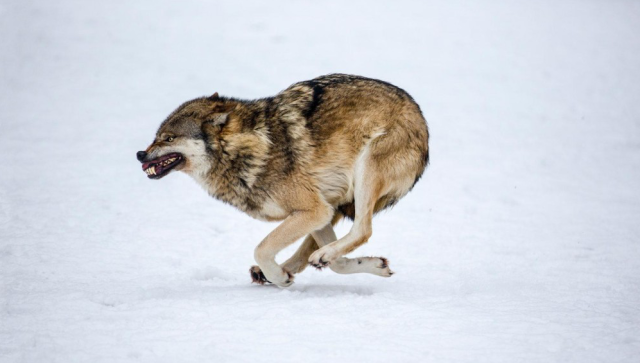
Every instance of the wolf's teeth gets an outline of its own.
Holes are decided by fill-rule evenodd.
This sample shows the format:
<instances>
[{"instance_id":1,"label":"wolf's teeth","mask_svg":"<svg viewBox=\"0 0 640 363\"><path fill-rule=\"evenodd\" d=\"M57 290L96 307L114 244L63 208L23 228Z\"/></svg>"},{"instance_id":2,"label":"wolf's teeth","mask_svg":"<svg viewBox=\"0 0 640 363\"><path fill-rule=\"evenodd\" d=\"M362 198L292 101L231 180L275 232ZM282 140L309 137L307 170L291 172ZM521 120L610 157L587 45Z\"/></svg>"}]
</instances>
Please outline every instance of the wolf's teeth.
<instances>
[{"instance_id":1,"label":"wolf's teeth","mask_svg":"<svg viewBox=\"0 0 640 363\"><path fill-rule=\"evenodd\" d=\"M151 173L155 175L156 174L155 170L155 166L152 166L150 169Z\"/></svg>"}]
</instances>

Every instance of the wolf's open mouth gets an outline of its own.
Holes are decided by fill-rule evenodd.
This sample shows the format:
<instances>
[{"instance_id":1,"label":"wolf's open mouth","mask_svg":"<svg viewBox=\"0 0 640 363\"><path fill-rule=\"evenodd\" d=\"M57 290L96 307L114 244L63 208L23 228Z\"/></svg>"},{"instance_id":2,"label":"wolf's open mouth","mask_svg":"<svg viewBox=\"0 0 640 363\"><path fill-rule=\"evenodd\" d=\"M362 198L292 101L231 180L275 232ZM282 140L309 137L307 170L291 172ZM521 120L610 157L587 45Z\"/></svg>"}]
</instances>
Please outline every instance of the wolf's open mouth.
<instances>
[{"instance_id":1,"label":"wolf's open mouth","mask_svg":"<svg viewBox=\"0 0 640 363\"><path fill-rule=\"evenodd\" d=\"M178 153L172 153L165 155L148 162L143 163L142 168L147 174L149 178L154 179L158 179L166 175L169 171L177 166L182 163L184 159L182 155Z\"/></svg>"}]
</instances>

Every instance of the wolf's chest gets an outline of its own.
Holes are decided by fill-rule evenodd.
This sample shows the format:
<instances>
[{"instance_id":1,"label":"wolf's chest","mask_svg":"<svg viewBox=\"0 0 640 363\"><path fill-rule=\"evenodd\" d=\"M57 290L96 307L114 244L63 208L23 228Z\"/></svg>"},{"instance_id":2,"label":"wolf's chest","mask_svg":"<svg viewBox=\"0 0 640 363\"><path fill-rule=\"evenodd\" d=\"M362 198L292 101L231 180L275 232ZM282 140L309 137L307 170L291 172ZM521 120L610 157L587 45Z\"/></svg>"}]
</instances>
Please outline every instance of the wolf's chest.
<instances>
[{"instance_id":1,"label":"wolf's chest","mask_svg":"<svg viewBox=\"0 0 640 363\"><path fill-rule=\"evenodd\" d=\"M270 198L267 198L258 208L252 211L247 211L248 214L257 219L269 221L277 221L285 219L288 215L287 211Z\"/></svg>"}]
</instances>

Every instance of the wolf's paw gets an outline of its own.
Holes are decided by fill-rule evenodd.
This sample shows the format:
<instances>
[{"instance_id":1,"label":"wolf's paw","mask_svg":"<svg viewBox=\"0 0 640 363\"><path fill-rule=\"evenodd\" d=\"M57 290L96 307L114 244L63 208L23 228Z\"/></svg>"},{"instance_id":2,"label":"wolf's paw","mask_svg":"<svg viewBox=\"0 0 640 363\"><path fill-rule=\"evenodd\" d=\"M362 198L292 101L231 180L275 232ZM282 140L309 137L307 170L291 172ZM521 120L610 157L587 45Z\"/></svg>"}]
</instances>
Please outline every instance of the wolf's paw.
<instances>
[{"instance_id":1,"label":"wolf's paw","mask_svg":"<svg viewBox=\"0 0 640 363\"><path fill-rule=\"evenodd\" d=\"M319 249L312 254L309 258L309 264L317 269L321 270L321 269L330 265L335 260L340 257L338 252L334 247L326 246Z\"/></svg>"},{"instance_id":2,"label":"wolf's paw","mask_svg":"<svg viewBox=\"0 0 640 363\"><path fill-rule=\"evenodd\" d=\"M280 287L288 287L294 283L294 275L285 269L283 267L281 276L278 277L280 278L272 278L273 283Z\"/></svg>"},{"instance_id":3,"label":"wolf's paw","mask_svg":"<svg viewBox=\"0 0 640 363\"><path fill-rule=\"evenodd\" d=\"M259 266L252 266L249 271L252 279L252 283L256 283L262 285L266 283L272 283L268 280L267 280L265 276L261 270Z\"/></svg>"},{"instance_id":4,"label":"wolf's paw","mask_svg":"<svg viewBox=\"0 0 640 363\"><path fill-rule=\"evenodd\" d=\"M390 270L388 261L385 257L381 257L374 258L380 261L375 265L376 269L372 272L375 274L379 276L385 277L389 277L393 275L395 273L394 272Z\"/></svg>"},{"instance_id":5,"label":"wolf's paw","mask_svg":"<svg viewBox=\"0 0 640 363\"><path fill-rule=\"evenodd\" d=\"M283 268L279 268L271 273L265 274L263 270L258 266L252 266L250 269L251 278L253 283L257 283L263 286L265 283L274 284L280 287L288 287L294 283L294 275L287 270Z\"/></svg>"}]
</instances>

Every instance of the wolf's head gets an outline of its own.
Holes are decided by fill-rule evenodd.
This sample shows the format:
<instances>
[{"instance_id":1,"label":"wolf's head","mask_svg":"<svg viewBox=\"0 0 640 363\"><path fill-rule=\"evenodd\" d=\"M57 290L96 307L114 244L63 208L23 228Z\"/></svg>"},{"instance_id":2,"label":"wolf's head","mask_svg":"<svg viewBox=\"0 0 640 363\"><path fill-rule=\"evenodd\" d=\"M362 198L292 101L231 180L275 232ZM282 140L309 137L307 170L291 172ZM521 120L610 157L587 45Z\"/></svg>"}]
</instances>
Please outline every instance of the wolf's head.
<instances>
[{"instance_id":1,"label":"wolf's head","mask_svg":"<svg viewBox=\"0 0 640 363\"><path fill-rule=\"evenodd\" d=\"M210 163L209 138L223 127L233 106L232 104L221 99L216 92L213 96L200 98L185 103L172 112L160 126L152 143L146 150L137 152L137 158L142 164L142 168L147 174L150 179L160 179L174 170L179 170L189 173L206 172Z\"/></svg>"}]
</instances>

